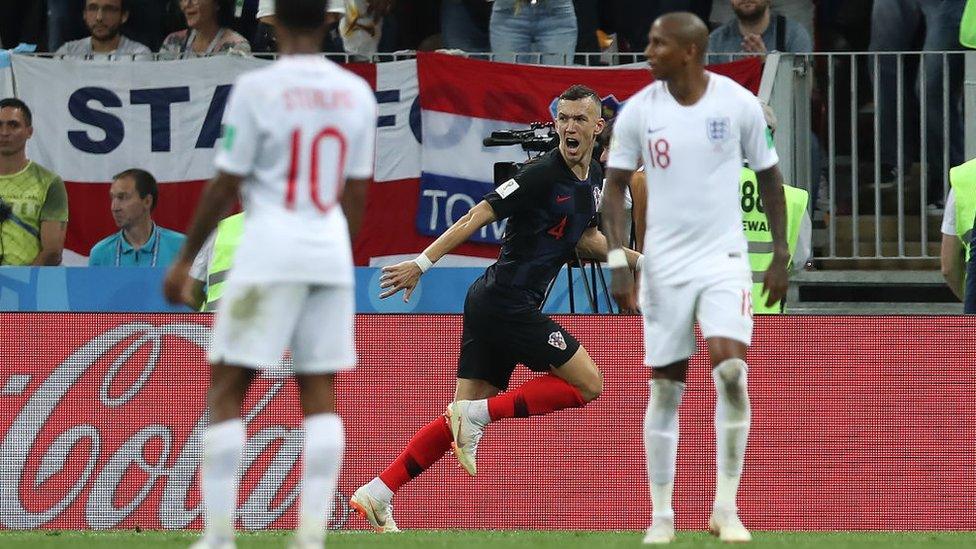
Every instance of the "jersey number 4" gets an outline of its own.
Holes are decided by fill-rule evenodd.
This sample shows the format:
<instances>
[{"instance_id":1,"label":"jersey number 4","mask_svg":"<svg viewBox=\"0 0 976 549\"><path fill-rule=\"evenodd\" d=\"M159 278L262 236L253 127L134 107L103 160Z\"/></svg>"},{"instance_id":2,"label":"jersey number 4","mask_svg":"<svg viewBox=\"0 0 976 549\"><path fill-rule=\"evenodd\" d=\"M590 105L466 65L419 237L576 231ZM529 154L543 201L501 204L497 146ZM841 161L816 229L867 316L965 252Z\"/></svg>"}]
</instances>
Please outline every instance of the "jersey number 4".
<instances>
[{"instance_id":1,"label":"jersey number 4","mask_svg":"<svg viewBox=\"0 0 976 549\"><path fill-rule=\"evenodd\" d=\"M565 214L560 221L546 232L553 237L558 240L563 238L568 218Z\"/></svg>"},{"instance_id":2,"label":"jersey number 4","mask_svg":"<svg viewBox=\"0 0 976 549\"><path fill-rule=\"evenodd\" d=\"M309 146L310 160L308 176L310 197L313 204L320 212L326 213L336 204L341 193L344 182L344 170L347 152L347 142L345 137L336 127L327 127L318 132L312 139ZM319 148L328 140L335 140L338 147L338 159L336 166L335 193L324 202L320 196L319 181ZM303 158L301 129L296 128L292 133L291 140L290 165L285 200L285 207L290 210L295 208L297 190L299 176L302 171Z\"/></svg>"}]
</instances>

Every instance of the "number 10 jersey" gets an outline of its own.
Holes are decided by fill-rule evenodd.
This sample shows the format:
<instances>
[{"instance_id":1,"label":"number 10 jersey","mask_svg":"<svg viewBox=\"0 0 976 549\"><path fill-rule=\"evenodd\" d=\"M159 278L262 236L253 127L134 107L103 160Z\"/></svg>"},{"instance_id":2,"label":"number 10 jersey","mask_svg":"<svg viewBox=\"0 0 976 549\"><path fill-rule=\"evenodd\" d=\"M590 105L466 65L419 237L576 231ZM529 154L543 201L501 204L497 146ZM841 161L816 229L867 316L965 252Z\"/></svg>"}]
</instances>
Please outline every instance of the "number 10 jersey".
<instances>
[{"instance_id":1,"label":"number 10 jersey","mask_svg":"<svg viewBox=\"0 0 976 549\"><path fill-rule=\"evenodd\" d=\"M310 56L287 56L269 66L240 76L229 97L224 120L224 131L215 162L219 171L243 177L242 197L245 213L245 227L230 276L233 281L246 283L283 281L352 286L354 278L348 230L340 199L346 178L366 179L373 174L376 119L376 102L372 91L363 79L323 58Z\"/></svg>"}]
</instances>

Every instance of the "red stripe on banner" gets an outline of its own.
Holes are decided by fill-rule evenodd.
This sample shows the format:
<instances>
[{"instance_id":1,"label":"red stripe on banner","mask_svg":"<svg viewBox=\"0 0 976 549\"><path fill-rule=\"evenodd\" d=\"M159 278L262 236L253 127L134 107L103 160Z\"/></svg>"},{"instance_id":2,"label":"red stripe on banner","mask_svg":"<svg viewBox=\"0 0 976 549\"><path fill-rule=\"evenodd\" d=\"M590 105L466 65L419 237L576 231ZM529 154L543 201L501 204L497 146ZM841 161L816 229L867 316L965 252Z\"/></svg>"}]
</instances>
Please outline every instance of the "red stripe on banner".
<instances>
[{"instance_id":1,"label":"red stripe on banner","mask_svg":"<svg viewBox=\"0 0 976 549\"><path fill-rule=\"evenodd\" d=\"M654 80L646 68L620 69L596 69L522 65L492 62L434 53L419 53L417 62L421 108L460 115L519 123L529 123L549 118L549 106L552 100L573 84L583 84L592 88L602 97L613 95L622 102ZM758 92L763 66L759 58L749 58L730 63L707 66L708 70L730 77L754 93Z\"/></svg>"},{"instance_id":2,"label":"red stripe on banner","mask_svg":"<svg viewBox=\"0 0 976 549\"><path fill-rule=\"evenodd\" d=\"M93 182L75 182L65 181L69 204L69 221L65 247L82 255L88 255L93 245L102 239L119 230L111 216L109 195L111 183ZM206 180L194 180L191 181L159 183L159 202L153 213L153 220L161 226L184 233L195 210Z\"/></svg>"},{"instance_id":3,"label":"red stripe on banner","mask_svg":"<svg viewBox=\"0 0 976 549\"><path fill-rule=\"evenodd\" d=\"M354 259L357 266L367 266L370 258L420 252L433 242L435 238L421 235L417 231L415 224L420 193L420 178L370 184L368 192L363 224L354 246ZM453 250L452 254L490 258L497 258L500 246L493 244L465 243Z\"/></svg>"},{"instance_id":4,"label":"red stripe on banner","mask_svg":"<svg viewBox=\"0 0 976 549\"><path fill-rule=\"evenodd\" d=\"M343 67L364 79L369 85L371 89L376 90L377 82L377 70L375 64L367 63L351 63L343 65Z\"/></svg>"}]
</instances>

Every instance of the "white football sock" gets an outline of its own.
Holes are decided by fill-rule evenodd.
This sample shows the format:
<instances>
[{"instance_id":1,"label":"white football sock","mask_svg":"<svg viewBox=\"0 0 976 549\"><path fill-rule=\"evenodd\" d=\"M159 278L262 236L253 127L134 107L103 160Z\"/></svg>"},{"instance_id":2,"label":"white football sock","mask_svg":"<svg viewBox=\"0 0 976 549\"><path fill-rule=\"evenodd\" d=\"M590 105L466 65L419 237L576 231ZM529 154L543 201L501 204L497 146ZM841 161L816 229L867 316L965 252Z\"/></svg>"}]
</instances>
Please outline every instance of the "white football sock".
<instances>
[{"instance_id":1,"label":"white football sock","mask_svg":"<svg viewBox=\"0 0 976 549\"><path fill-rule=\"evenodd\" d=\"M724 361L714 368L712 374L716 389L717 396L714 420L716 435L716 462L717 468L714 507L736 511L736 495L743 467L751 418L751 412L747 384L748 365L742 359L730 359Z\"/></svg>"},{"instance_id":2,"label":"white football sock","mask_svg":"<svg viewBox=\"0 0 976 549\"><path fill-rule=\"evenodd\" d=\"M685 383L666 379L654 379L650 381L650 397L644 419L644 442L647 460L647 469L651 495L653 516L673 519L672 496L675 473L679 430L678 417L678 410L685 387Z\"/></svg>"},{"instance_id":3,"label":"white football sock","mask_svg":"<svg viewBox=\"0 0 976 549\"><path fill-rule=\"evenodd\" d=\"M392 490L377 476L366 485L367 490L371 496L384 502L389 503L392 501L394 494Z\"/></svg>"},{"instance_id":4,"label":"white football sock","mask_svg":"<svg viewBox=\"0 0 976 549\"><path fill-rule=\"evenodd\" d=\"M491 422L487 399L481 399L479 400L473 400L467 409L467 413L471 421L478 425L484 426Z\"/></svg>"},{"instance_id":5,"label":"white football sock","mask_svg":"<svg viewBox=\"0 0 976 549\"><path fill-rule=\"evenodd\" d=\"M240 465L244 447L246 434L242 419L234 419L208 427L203 434L203 458L201 466L201 483L202 495L205 511L205 526L207 535L222 539L233 538L237 501Z\"/></svg>"},{"instance_id":6,"label":"white football sock","mask_svg":"<svg viewBox=\"0 0 976 549\"><path fill-rule=\"evenodd\" d=\"M301 536L315 540L324 540L327 522L331 515L345 443L343 423L340 417L332 412L306 417L304 421L305 438L304 443L304 463L298 528Z\"/></svg>"}]
</instances>

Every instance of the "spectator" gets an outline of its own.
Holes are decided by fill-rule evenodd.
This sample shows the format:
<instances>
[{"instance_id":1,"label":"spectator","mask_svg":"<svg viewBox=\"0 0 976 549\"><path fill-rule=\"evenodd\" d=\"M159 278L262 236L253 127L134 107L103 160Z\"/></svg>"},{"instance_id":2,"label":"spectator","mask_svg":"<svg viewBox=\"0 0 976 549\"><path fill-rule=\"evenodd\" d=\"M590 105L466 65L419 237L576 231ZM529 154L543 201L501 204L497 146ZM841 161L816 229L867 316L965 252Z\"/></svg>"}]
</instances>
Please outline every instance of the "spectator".
<instances>
[{"instance_id":1,"label":"spectator","mask_svg":"<svg viewBox=\"0 0 976 549\"><path fill-rule=\"evenodd\" d=\"M275 0L259 0L256 18L258 22L253 41L253 52L273 52L277 50L274 34L275 12ZM327 0L326 23L332 29L345 13L345 0ZM342 52L341 46L336 45L341 40L336 40L331 32L326 38L326 42L323 46L323 51L330 52Z\"/></svg>"},{"instance_id":2,"label":"spectator","mask_svg":"<svg viewBox=\"0 0 976 549\"><path fill-rule=\"evenodd\" d=\"M491 44L489 36L489 24L493 6L484 0L442 0L441 7L441 31L443 47L449 49L457 49L467 52L486 52L491 51Z\"/></svg>"},{"instance_id":3,"label":"spectator","mask_svg":"<svg viewBox=\"0 0 976 549\"><path fill-rule=\"evenodd\" d=\"M491 16L489 32L492 52L496 60L512 62L538 62L551 65L559 65L570 64L576 49L577 33L577 24L574 6L572 0L495 0ZM512 53L534 53L538 55L515 57Z\"/></svg>"},{"instance_id":4,"label":"spectator","mask_svg":"<svg viewBox=\"0 0 976 549\"><path fill-rule=\"evenodd\" d=\"M166 37L160 50L160 57L172 59L203 57L220 54L231 54L248 55L251 51L249 42L242 36L229 28L234 19L234 0L180 0L180 5L189 28L185 30L175 32Z\"/></svg>"},{"instance_id":5,"label":"spectator","mask_svg":"<svg viewBox=\"0 0 976 549\"><path fill-rule=\"evenodd\" d=\"M43 33L44 5L43 0L0 0L0 44L3 48L11 49L22 43L37 45L42 45L41 37Z\"/></svg>"},{"instance_id":6,"label":"spectator","mask_svg":"<svg viewBox=\"0 0 976 549\"><path fill-rule=\"evenodd\" d=\"M56 52L64 43L86 36L86 30L83 18L79 16L85 10L85 0L47 0L47 51Z\"/></svg>"},{"instance_id":7,"label":"spectator","mask_svg":"<svg viewBox=\"0 0 976 549\"><path fill-rule=\"evenodd\" d=\"M814 36L814 25L815 11L814 0L772 0L772 12L783 15L788 19L801 24L810 36ZM723 25L731 20L735 16L728 0L710 0L711 6L709 21L713 28ZM822 3L833 1L831 0L815 0L819 8Z\"/></svg>"},{"instance_id":8,"label":"spectator","mask_svg":"<svg viewBox=\"0 0 976 549\"><path fill-rule=\"evenodd\" d=\"M65 43L57 51L57 55L78 56L89 58L95 56L136 56L151 57L151 51L143 44L130 40L121 33L121 27L128 20L129 12L127 0L86 0L84 8L84 21L90 33L89 37Z\"/></svg>"},{"instance_id":9,"label":"spectator","mask_svg":"<svg viewBox=\"0 0 976 549\"><path fill-rule=\"evenodd\" d=\"M950 166L961 164L963 160L963 60L961 55L948 55L948 67L944 67L942 54L920 56L924 69L924 81L918 84L919 92L926 96L926 126L921 137L927 143L927 201L930 213L941 213L943 208L944 182L949 167L943 165L943 150L948 147ZM965 0L875 0L871 20L871 52L895 52L917 50L913 41L920 29L924 27L923 51L960 50L959 31ZM904 134L894 139L886 137L897 134L897 113L896 108L898 58L894 55L881 55L875 80L880 92L880 104L876 106L880 120L881 169L881 186L890 186L918 154L904 154L903 165L899 166L897 151L899 140L907 140L911 129L920 127L911 119L919 109L910 106L916 97L916 80L919 75L912 63L906 63L903 81L903 92L906 99ZM943 74L948 69L949 119L943 120ZM943 128L949 126L949 143L943 143Z\"/></svg>"},{"instance_id":10,"label":"spectator","mask_svg":"<svg viewBox=\"0 0 976 549\"><path fill-rule=\"evenodd\" d=\"M120 231L98 242L90 251L89 266L158 267L167 266L176 258L185 238L183 234L158 226L153 222L152 213L158 203L158 189L156 180L149 172L139 169L128 169L114 176L110 191L111 199L111 213Z\"/></svg>"},{"instance_id":11,"label":"spectator","mask_svg":"<svg viewBox=\"0 0 976 549\"><path fill-rule=\"evenodd\" d=\"M782 16L774 14L771 9L771 0L729 0L736 18L711 32L709 39L709 53L741 54L746 53L763 54L774 51L789 53L804 53L813 51L813 44L809 34L801 25ZM719 63L731 61L735 56L712 56L708 57L710 63Z\"/></svg>"},{"instance_id":12,"label":"spectator","mask_svg":"<svg viewBox=\"0 0 976 549\"><path fill-rule=\"evenodd\" d=\"M59 265L61 260L68 217L68 205L65 185L60 177L26 157L26 144L33 134L31 111L25 103L15 98L0 99L0 265Z\"/></svg>"}]
</instances>

